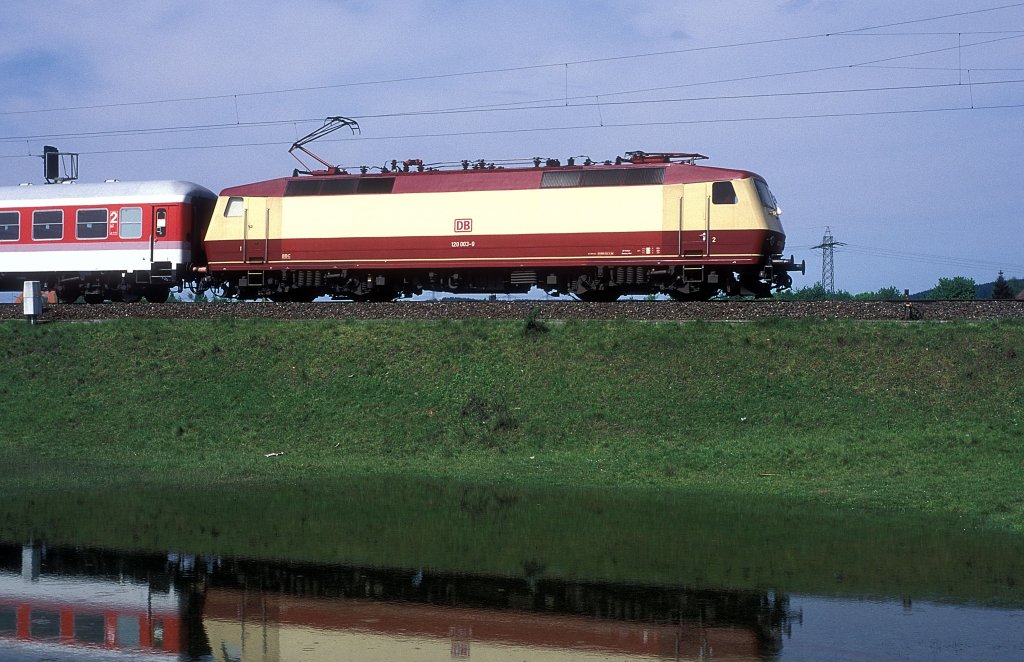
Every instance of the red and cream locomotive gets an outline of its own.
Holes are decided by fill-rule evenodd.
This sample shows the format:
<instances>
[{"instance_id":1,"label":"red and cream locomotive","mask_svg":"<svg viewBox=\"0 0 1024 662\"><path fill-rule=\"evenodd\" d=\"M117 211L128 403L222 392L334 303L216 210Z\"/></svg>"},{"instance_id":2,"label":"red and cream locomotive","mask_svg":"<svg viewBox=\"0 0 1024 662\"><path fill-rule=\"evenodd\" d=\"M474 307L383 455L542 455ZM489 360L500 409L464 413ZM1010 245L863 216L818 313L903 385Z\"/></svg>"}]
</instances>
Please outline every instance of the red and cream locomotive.
<instances>
[{"instance_id":1,"label":"red and cream locomotive","mask_svg":"<svg viewBox=\"0 0 1024 662\"><path fill-rule=\"evenodd\" d=\"M785 241L777 204L764 180L752 172L696 165L698 154L632 152L614 162L578 164L536 160L531 167L508 168L464 162L459 170L426 169L418 159L375 173L349 174L336 168L229 188L220 194L206 236L207 278L242 299L309 300L321 296L360 300L388 300L426 290L456 292L524 292L534 287L587 300L613 300L623 294L667 294L676 299L707 299L720 292L761 296L791 285L790 272L804 267L782 257Z\"/></svg>"}]
</instances>

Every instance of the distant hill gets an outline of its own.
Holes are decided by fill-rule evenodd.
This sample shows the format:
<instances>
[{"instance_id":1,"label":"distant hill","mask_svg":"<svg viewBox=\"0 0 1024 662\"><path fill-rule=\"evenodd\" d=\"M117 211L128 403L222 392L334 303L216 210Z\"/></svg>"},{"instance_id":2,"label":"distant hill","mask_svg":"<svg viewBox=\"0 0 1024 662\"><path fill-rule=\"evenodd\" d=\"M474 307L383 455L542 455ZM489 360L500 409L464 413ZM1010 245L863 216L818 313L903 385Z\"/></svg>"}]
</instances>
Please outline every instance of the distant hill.
<instances>
[{"instance_id":1,"label":"distant hill","mask_svg":"<svg viewBox=\"0 0 1024 662\"><path fill-rule=\"evenodd\" d=\"M986 283L976 284L975 295L977 299L990 299L994 285L994 281ZM1024 289L1024 279L1020 278L1009 278L1007 283L1013 291L1015 295ZM916 293L910 295L910 299L929 299L934 288Z\"/></svg>"}]
</instances>

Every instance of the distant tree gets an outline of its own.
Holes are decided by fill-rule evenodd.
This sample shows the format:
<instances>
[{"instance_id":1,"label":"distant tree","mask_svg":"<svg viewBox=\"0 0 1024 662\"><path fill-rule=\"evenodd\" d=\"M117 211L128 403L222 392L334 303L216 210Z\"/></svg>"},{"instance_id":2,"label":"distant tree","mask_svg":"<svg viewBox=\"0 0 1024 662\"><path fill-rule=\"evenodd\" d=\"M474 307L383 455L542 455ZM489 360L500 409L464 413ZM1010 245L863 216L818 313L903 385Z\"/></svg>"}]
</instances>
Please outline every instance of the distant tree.
<instances>
[{"instance_id":1,"label":"distant tree","mask_svg":"<svg viewBox=\"0 0 1024 662\"><path fill-rule=\"evenodd\" d=\"M866 300L889 301L903 298L902 292L894 286L880 288L878 291L860 293L853 296L854 300Z\"/></svg>"},{"instance_id":2,"label":"distant tree","mask_svg":"<svg viewBox=\"0 0 1024 662\"><path fill-rule=\"evenodd\" d=\"M991 299L1013 299L1015 295L1012 289L1005 279L1002 271L999 271L997 278L994 283L991 295Z\"/></svg>"},{"instance_id":3,"label":"distant tree","mask_svg":"<svg viewBox=\"0 0 1024 662\"><path fill-rule=\"evenodd\" d=\"M929 295L929 299L940 300L952 299L963 300L974 300L976 297L976 284L974 280L966 277L959 276L951 278L940 278L935 288L933 288Z\"/></svg>"},{"instance_id":4,"label":"distant tree","mask_svg":"<svg viewBox=\"0 0 1024 662\"><path fill-rule=\"evenodd\" d=\"M853 300L853 295L846 291L838 290L832 293L827 292L822 284L819 282L811 286L800 288L778 293L774 297L779 300L798 301L848 300Z\"/></svg>"}]
</instances>

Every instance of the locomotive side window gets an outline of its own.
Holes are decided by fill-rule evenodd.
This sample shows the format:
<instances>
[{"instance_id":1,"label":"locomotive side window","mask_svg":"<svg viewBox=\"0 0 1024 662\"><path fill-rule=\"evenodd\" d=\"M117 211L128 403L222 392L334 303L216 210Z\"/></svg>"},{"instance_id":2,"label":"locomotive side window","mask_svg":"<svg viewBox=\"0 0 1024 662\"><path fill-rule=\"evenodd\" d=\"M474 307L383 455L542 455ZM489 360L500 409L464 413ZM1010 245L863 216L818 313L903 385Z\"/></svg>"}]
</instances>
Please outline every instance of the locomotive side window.
<instances>
[{"instance_id":1,"label":"locomotive side window","mask_svg":"<svg viewBox=\"0 0 1024 662\"><path fill-rule=\"evenodd\" d=\"M244 202L242 197L231 197L226 204L224 214L225 217L242 217L244 214Z\"/></svg>"},{"instance_id":2,"label":"locomotive side window","mask_svg":"<svg viewBox=\"0 0 1024 662\"><path fill-rule=\"evenodd\" d=\"M77 211L76 236L79 239L105 239L107 236L107 209L83 209Z\"/></svg>"},{"instance_id":3,"label":"locomotive side window","mask_svg":"<svg viewBox=\"0 0 1024 662\"><path fill-rule=\"evenodd\" d=\"M17 241L20 237L20 212L0 212L0 241Z\"/></svg>"},{"instance_id":4,"label":"locomotive side window","mask_svg":"<svg viewBox=\"0 0 1024 662\"><path fill-rule=\"evenodd\" d=\"M353 179L329 179L322 182L321 189L316 193L320 195L339 195L355 193L357 185L357 180Z\"/></svg>"},{"instance_id":5,"label":"locomotive side window","mask_svg":"<svg viewBox=\"0 0 1024 662\"><path fill-rule=\"evenodd\" d=\"M596 170L583 172L582 186L611 186L622 185L624 178L624 171L620 169L614 170Z\"/></svg>"},{"instance_id":6,"label":"locomotive side window","mask_svg":"<svg viewBox=\"0 0 1024 662\"><path fill-rule=\"evenodd\" d=\"M321 180L315 179L303 179L290 181L286 184L285 196L305 196L318 195L320 192Z\"/></svg>"},{"instance_id":7,"label":"locomotive side window","mask_svg":"<svg viewBox=\"0 0 1024 662\"><path fill-rule=\"evenodd\" d=\"M58 240L63 238L63 211L59 210L33 211L33 229L32 236L33 240Z\"/></svg>"},{"instance_id":8,"label":"locomotive side window","mask_svg":"<svg viewBox=\"0 0 1024 662\"><path fill-rule=\"evenodd\" d=\"M542 173L541 188L555 188L574 187L579 186L582 178L582 171L552 171Z\"/></svg>"},{"instance_id":9,"label":"locomotive side window","mask_svg":"<svg viewBox=\"0 0 1024 662\"><path fill-rule=\"evenodd\" d=\"M648 185L663 184L665 168L620 168L618 169L575 171L553 171L542 173L541 188L561 188L582 186L587 187L597 187L631 185Z\"/></svg>"},{"instance_id":10,"label":"locomotive side window","mask_svg":"<svg viewBox=\"0 0 1024 662\"><path fill-rule=\"evenodd\" d=\"M664 181L665 168L634 168L625 171L624 185L661 185Z\"/></svg>"},{"instance_id":11,"label":"locomotive side window","mask_svg":"<svg viewBox=\"0 0 1024 662\"><path fill-rule=\"evenodd\" d=\"M720 181L712 183L712 203L717 205L728 204L737 204L738 199L732 181Z\"/></svg>"},{"instance_id":12,"label":"locomotive side window","mask_svg":"<svg viewBox=\"0 0 1024 662\"><path fill-rule=\"evenodd\" d=\"M130 207L128 208L121 208L120 213L121 217L120 230L120 237L124 239L139 239L142 235L142 207Z\"/></svg>"},{"instance_id":13,"label":"locomotive side window","mask_svg":"<svg viewBox=\"0 0 1024 662\"><path fill-rule=\"evenodd\" d=\"M364 193L368 194L381 193L391 193L393 190L395 178L385 178L375 177L373 178L360 179L358 183L357 193Z\"/></svg>"}]
</instances>

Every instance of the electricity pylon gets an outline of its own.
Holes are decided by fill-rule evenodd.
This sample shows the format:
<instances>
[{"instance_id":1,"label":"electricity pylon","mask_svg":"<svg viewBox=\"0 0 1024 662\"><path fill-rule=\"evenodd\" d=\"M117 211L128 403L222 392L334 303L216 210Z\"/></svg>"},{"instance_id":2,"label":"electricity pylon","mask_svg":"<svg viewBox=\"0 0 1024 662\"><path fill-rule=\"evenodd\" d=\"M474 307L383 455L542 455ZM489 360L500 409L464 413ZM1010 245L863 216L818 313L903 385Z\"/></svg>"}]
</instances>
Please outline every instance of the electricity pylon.
<instances>
[{"instance_id":1,"label":"electricity pylon","mask_svg":"<svg viewBox=\"0 0 1024 662\"><path fill-rule=\"evenodd\" d=\"M835 290L834 281L834 247L847 245L845 243L836 241L832 234L829 226L827 226L825 232L822 243L811 248L814 250L821 249L823 253L822 274L822 286L826 293L830 294L834 294Z\"/></svg>"}]
</instances>

